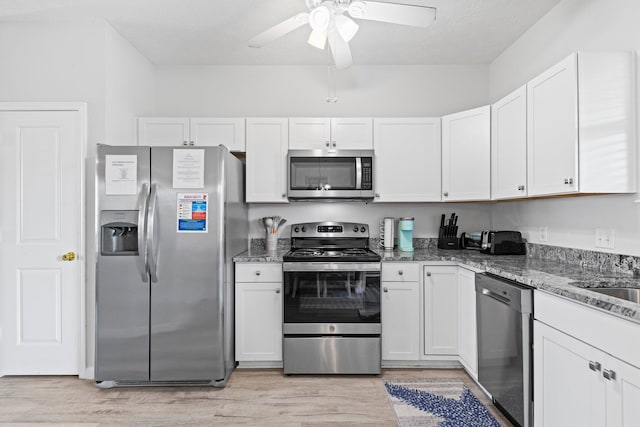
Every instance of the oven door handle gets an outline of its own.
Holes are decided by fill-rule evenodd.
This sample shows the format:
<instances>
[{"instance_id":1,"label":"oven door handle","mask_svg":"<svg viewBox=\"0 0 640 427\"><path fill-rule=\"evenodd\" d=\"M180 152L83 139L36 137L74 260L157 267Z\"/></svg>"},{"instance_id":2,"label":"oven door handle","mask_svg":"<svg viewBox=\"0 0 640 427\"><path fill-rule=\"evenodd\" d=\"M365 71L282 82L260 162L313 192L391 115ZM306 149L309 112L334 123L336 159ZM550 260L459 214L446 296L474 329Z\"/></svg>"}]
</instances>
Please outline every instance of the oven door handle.
<instances>
[{"instance_id":1,"label":"oven door handle","mask_svg":"<svg viewBox=\"0 0 640 427\"><path fill-rule=\"evenodd\" d=\"M283 263L283 271L288 272L324 272L341 271L364 272L376 272L381 270L381 266L380 263L358 263L342 262L338 263L308 262L292 262L286 263Z\"/></svg>"}]
</instances>

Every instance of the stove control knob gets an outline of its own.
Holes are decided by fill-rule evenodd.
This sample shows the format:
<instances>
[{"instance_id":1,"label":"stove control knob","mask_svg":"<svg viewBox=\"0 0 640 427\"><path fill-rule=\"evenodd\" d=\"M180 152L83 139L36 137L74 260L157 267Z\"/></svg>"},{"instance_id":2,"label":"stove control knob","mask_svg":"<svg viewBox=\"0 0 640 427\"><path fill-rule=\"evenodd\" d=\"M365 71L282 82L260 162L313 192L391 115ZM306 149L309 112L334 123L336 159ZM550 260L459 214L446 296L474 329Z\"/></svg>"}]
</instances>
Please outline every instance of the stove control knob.
<instances>
[{"instance_id":1,"label":"stove control knob","mask_svg":"<svg viewBox=\"0 0 640 427\"><path fill-rule=\"evenodd\" d=\"M353 227L353 231L356 232L358 231L358 226L357 225Z\"/></svg>"},{"instance_id":2,"label":"stove control knob","mask_svg":"<svg viewBox=\"0 0 640 427\"><path fill-rule=\"evenodd\" d=\"M299 232L299 227L295 227L294 230L294 232Z\"/></svg>"},{"instance_id":3,"label":"stove control knob","mask_svg":"<svg viewBox=\"0 0 640 427\"><path fill-rule=\"evenodd\" d=\"M360 231L364 233L366 230L367 229L363 226L364 227L361 227Z\"/></svg>"},{"instance_id":4,"label":"stove control knob","mask_svg":"<svg viewBox=\"0 0 640 427\"><path fill-rule=\"evenodd\" d=\"M301 230L302 232L306 232L306 228L304 225Z\"/></svg>"}]
</instances>

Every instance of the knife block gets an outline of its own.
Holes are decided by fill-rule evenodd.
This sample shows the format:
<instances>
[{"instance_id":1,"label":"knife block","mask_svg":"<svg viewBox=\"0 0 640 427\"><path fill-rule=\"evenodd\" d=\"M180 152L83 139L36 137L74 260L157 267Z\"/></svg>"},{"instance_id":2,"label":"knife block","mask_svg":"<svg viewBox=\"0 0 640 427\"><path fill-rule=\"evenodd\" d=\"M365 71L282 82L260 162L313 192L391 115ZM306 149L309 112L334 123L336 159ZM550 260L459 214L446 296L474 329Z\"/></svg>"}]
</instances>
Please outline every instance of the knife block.
<instances>
[{"instance_id":1,"label":"knife block","mask_svg":"<svg viewBox=\"0 0 640 427\"><path fill-rule=\"evenodd\" d=\"M440 249L461 249L460 245L460 241L457 237L457 232L458 228L457 226L453 228L453 235L445 235L445 227L440 227L439 232L437 247Z\"/></svg>"}]
</instances>

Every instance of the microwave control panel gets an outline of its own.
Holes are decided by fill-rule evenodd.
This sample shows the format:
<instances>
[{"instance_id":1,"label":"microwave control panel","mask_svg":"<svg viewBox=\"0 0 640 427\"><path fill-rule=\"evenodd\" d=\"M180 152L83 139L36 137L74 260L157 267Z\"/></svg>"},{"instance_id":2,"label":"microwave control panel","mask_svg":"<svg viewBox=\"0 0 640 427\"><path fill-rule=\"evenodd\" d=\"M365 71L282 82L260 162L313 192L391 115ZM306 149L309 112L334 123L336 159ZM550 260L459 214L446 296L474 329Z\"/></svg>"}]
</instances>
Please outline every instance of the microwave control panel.
<instances>
[{"instance_id":1,"label":"microwave control panel","mask_svg":"<svg viewBox=\"0 0 640 427\"><path fill-rule=\"evenodd\" d=\"M373 186L372 179L372 158L362 158L362 179L361 190L372 190L372 184Z\"/></svg>"}]
</instances>

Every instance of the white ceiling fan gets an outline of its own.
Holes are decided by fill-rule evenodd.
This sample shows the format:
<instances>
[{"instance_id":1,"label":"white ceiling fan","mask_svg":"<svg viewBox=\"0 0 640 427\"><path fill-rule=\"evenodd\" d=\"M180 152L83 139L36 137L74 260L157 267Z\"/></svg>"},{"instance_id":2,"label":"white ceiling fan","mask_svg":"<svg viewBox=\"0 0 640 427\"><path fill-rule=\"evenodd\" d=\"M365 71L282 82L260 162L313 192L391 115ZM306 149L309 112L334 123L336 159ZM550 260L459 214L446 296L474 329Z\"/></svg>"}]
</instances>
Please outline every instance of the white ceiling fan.
<instances>
[{"instance_id":1,"label":"white ceiling fan","mask_svg":"<svg viewBox=\"0 0 640 427\"><path fill-rule=\"evenodd\" d=\"M308 23L312 30L308 39L308 44L323 50L328 40L337 69L345 69L353 64L349 43L358 30L359 26L352 18L385 22L418 27L428 27L435 19L436 9L432 7L416 6L375 1L353 0L305 0L310 12L302 12L268 29L249 40L249 47L260 47Z\"/></svg>"}]
</instances>

